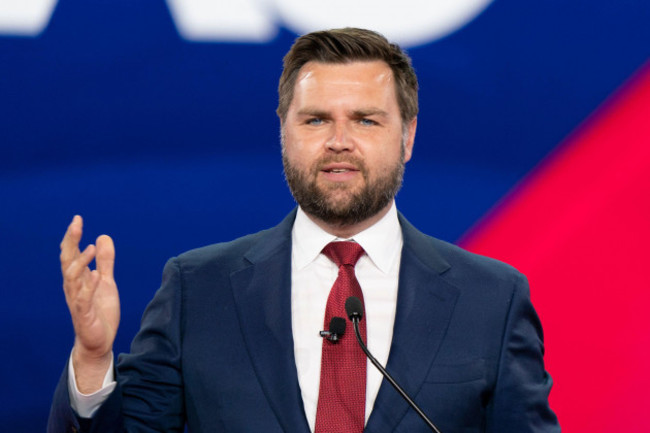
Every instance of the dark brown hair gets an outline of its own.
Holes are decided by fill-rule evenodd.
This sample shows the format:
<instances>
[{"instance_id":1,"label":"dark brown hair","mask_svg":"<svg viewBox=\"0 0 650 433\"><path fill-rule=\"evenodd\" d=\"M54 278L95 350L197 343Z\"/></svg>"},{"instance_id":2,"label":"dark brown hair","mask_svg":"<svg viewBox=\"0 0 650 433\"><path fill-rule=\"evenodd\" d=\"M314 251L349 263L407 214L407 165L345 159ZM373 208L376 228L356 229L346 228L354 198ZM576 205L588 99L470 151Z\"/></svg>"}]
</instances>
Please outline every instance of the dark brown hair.
<instances>
[{"instance_id":1,"label":"dark brown hair","mask_svg":"<svg viewBox=\"0 0 650 433\"><path fill-rule=\"evenodd\" d=\"M395 81L397 99L403 124L407 123L417 116L418 110L418 85L417 78L409 57L398 45L391 43L382 35L373 31L356 28L343 28L309 33L298 38L284 58L284 67L278 86L279 100L278 107L276 111L281 120L285 120L289 106L293 98L295 84L300 68L310 61L326 63L346 63L356 61L383 61L391 68Z\"/></svg>"}]
</instances>

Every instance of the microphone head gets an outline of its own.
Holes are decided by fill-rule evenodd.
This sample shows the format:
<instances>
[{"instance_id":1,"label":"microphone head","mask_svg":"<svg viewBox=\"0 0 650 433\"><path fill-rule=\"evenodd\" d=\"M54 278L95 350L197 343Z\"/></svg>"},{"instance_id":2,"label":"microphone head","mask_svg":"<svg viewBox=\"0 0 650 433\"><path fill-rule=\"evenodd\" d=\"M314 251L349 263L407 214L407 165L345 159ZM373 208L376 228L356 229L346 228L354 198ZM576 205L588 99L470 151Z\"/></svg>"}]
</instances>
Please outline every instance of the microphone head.
<instances>
[{"instance_id":1,"label":"microphone head","mask_svg":"<svg viewBox=\"0 0 650 433\"><path fill-rule=\"evenodd\" d=\"M356 297L352 296L347 299L345 303L345 309L348 316L353 321L355 317L360 321L363 316L363 305L360 299Z\"/></svg>"},{"instance_id":2,"label":"microphone head","mask_svg":"<svg viewBox=\"0 0 650 433\"><path fill-rule=\"evenodd\" d=\"M346 322L344 318L340 317L332 317L329 325L329 329L330 333L334 334L339 338L343 336L345 332L346 328Z\"/></svg>"}]
</instances>

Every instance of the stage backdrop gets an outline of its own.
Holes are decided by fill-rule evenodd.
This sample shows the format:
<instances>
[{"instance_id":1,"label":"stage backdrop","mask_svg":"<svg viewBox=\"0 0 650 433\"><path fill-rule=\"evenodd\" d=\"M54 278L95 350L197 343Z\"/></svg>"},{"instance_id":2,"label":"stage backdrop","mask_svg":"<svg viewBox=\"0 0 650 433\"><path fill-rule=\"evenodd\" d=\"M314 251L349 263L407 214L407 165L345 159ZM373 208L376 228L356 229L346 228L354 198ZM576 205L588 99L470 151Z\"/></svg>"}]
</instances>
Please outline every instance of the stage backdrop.
<instances>
[{"instance_id":1,"label":"stage backdrop","mask_svg":"<svg viewBox=\"0 0 650 433\"><path fill-rule=\"evenodd\" d=\"M57 244L74 213L85 216L85 243L102 233L112 234L117 246L116 274L124 310L115 350L124 352L137 329L142 310L158 286L165 259L193 247L231 239L275 224L295 205L283 181L275 106L282 57L297 34L317 28L357 25L380 30L409 49L421 83L421 109L413 161L407 164L405 184L397 199L399 209L422 231L512 263L528 275L545 330L547 368L556 381L550 399L566 432L649 432L650 347L648 253L650 242L650 68L650 3L645 0L606 1L428 0L390 1L231 0L5 0L0 3L0 343L0 423L3 431L32 432L44 430L51 395L71 348L73 335L60 284Z\"/></svg>"}]
</instances>

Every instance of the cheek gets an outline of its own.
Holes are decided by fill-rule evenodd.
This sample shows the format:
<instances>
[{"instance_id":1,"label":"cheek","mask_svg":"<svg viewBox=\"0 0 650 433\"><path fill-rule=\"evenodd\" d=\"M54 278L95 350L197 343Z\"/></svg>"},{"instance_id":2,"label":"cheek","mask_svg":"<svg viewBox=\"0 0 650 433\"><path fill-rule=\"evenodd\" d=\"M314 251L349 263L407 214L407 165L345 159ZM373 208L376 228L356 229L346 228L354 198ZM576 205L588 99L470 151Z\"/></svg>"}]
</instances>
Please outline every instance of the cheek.
<instances>
[{"instance_id":1,"label":"cheek","mask_svg":"<svg viewBox=\"0 0 650 433\"><path fill-rule=\"evenodd\" d=\"M290 163L303 170L311 168L314 164L315 160L315 156L305 148L300 146L293 146L291 147L287 147L285 153Z\"/></svg>"},{"instance_id":2,"label":"cheek","mask_svg":"<svg viewBox=\"0 0 650 433\"><path fill-rule=\"evenodd\" d=\"M310 137L304 134L298 135L294 134L285 137L285 141L284 145L285 153L290 162L300 165L303 168L311 168L321 160L325 154L325 148L322 144L322 142L314 138L312 133Z\"/></svg>"},{"instance_id":3,"label":"cheek","mask_svg":"<svg viewBox=\"0 0 650 433\"><path fill-rule=\"evenodd\" d=\"M304 143L292 134L287 134L284 136L283 147L283 151L288 161L294 164L299 163L304 159L306 153Z\"/></svg>"},{"instance_id":4,"label":"cheek","mask_svg":"<svg viewBox=\"0 0 650 433\"><path fill-rule=\"evenodd\" d=\"M318 164L318 157L311 154L305 150L305 148L293 142L291 145L285 144L284 151L284 157L292 169L296 170L304 176L314 176L314 174L317 170L316 168Z\"/></svg>"},{"instance_id":5,"label":"cheek","mask_svg":"<svg viewBox=\"0 0 650 433\"><path fill-rule=\"evenodd\" d=\"M383 151L374 152L370 155L366 155L365 162L366 166L372 171L374 171L375 176L381 176L392 170L399 162L401 152L400 148L384 148Z\"/></svg>"},{"instance_id":6,"label":"cheek","mask_svg":"<svg viewBox=\"0 0 650 433\"><path fill-rule=\"evenodd\" d=\"M299 126L293 126L285 130L285 134L286 140L291 142L303 148L313 148L322 147L330 135L331 135L330 128L323 126L316 128L310 128L304 125Z\"/></svg>"}]
</instances>

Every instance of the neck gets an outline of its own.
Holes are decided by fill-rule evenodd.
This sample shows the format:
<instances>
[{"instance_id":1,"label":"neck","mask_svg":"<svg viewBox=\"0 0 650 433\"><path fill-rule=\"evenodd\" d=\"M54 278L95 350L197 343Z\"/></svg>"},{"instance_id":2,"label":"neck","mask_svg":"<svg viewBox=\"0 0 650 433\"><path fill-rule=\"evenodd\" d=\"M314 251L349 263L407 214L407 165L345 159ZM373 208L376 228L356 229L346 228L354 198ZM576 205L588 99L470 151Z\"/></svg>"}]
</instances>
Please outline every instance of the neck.
<instances>
[{"instance_id":1,"label":"neck","mask_svg":"<svg viewBox=\"0 0 650 433\"><path fill-rule=\"evenodd\" d=\"M350 238L372 226L384 217L388 212L393 204L391 202L376 214L360 222L352 224L332 224L324 221L306 212L305 213L311 220L326 232L340 238L346 239Z\"/></svg>"}]
</instances>

